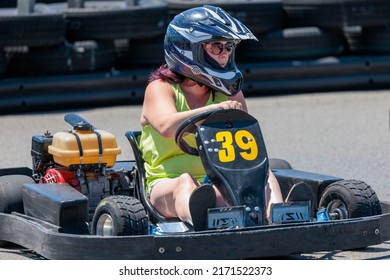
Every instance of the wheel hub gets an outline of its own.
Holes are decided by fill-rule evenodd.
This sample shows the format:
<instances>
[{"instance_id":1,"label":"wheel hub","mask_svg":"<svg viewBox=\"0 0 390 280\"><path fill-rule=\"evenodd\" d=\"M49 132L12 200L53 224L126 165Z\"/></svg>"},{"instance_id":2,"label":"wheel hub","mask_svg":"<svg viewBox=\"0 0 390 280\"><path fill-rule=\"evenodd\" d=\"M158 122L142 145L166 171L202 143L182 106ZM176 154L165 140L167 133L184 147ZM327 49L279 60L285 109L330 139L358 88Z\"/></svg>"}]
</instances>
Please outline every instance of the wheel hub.
<instances>
[{"instance_id":1,"label":"wheel hub","mask_svg":"<svg viewBox=\"0 0 390 280\"><path fill-rule=\"evenodd\" d=\"M348 212L347 207L344 202L338 199L336 200L331 201L327 207L327 210L332 219L333 220L337 220L348 219Z\"/></svg>"},{"instance_id":2,"label":"wheel hub","mask_svg":"<svg viewBox=\"0 0 390 280\"><path fill-rule=\"evenodd\" d=\"M102 214L98 220L96 227L96 234L102 236L113 236L114 234L113 220L111 216L108 214Z\"/></svg>"}]
</instances>

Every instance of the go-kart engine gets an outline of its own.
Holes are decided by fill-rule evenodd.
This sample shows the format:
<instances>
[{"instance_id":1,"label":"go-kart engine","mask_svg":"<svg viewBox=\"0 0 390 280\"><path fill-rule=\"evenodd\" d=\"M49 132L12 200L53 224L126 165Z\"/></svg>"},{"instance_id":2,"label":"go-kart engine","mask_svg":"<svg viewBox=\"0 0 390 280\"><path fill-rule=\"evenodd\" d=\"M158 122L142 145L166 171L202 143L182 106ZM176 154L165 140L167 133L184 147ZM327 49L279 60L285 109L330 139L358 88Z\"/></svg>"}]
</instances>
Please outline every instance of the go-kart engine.
<instances>
[{"instance_id":1,"label":"go-kart engine","mask_svg":"<svg viewBox=\"0 0 390 280\"><path fill-rule=\"evenodd\" d=\"M31 153L33 161L33 178L40 183L66 183L85 195L88 199L89 203L89 216L92 217L95 209L99 202L105 197L120 194L129 194L129 181L125 174L110 168L115 164L116 159L116 155L120 153L120 148L116 146L116 141L113 135L101 130L94 130L89 126L84 124L77 127L72 131L66 132L59 132L53 135L48 132L42 135L33 136Z\"/></svg>"},{"instance_id":2,"label":"go-kart engine","mask_svg":"<svg viewBox=\"0 0 390 280\"><path fill-rule=\"evenodd\" d=\"M66 183L82 193L88 198L89 204L89 215L91 219L95 209L99 203L103 198L117 194L127 194L129 190L127 181L125 176L114 171L107 171L104 167L100 168L96 166L91 166L85 165L81 168L74 170L65 168L61 166L51 167L46 170L39 179L39 183Z\"/></svg>"}]
</instances>

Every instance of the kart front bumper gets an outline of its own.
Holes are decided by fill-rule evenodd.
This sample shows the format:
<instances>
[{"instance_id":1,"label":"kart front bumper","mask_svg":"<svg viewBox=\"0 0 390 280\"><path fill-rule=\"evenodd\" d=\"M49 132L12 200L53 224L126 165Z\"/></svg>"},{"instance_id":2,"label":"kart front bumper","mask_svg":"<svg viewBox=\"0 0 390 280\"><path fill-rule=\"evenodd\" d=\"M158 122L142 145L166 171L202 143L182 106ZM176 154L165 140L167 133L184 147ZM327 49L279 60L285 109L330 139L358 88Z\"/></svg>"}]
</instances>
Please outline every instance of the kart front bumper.
<instances>
[{"instance_id":1,"label":"kart front bumper","mask_svg":"<svg viewBox=\"0 0 390 280\"><path fill-rule=\"evenodd\" d=\"M11 242L32 250L48 259L86 259L91 260L102 259L106 260L113 259L230 259L263 258L289 255L299 253L308 253L321 251L344 250L350 250L380 244L390 239L390 203L381 202L383 214L361 218L327 222L294 224L271 226L263 226L247 228L154 236L153 235L137 236L107 237L59 233L59 228L36 219L19 214L0 214L0 240Z\"/></svg>"}]
</instances>

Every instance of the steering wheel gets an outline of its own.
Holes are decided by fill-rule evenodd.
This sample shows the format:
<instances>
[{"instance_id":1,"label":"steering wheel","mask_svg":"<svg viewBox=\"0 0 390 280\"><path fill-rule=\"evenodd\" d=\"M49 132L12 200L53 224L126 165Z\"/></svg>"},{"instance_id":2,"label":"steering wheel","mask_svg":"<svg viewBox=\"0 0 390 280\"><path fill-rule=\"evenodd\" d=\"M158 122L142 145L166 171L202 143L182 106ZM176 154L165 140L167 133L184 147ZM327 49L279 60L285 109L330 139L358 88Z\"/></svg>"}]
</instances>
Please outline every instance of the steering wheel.
<instances>
[{"instance_id":1,"label":"steering wheel","mask_svg":"<svg viewBox=\"0 0 390 280\"><path fill-rule=\"evenodd\" d=\"M209 116L215 112L222 110L220 109L216 109L218 110L213 110L202 112L191 117L190 117L181 123L178 128L176 132L175 139L176 143L182 151L191 155L198 156L199 156L199 152L197 148L192 147L184 140L184 136L189 133L195 133L196 130L198 126L197 123L204 120Z\"/></svg>"}]
</instances>

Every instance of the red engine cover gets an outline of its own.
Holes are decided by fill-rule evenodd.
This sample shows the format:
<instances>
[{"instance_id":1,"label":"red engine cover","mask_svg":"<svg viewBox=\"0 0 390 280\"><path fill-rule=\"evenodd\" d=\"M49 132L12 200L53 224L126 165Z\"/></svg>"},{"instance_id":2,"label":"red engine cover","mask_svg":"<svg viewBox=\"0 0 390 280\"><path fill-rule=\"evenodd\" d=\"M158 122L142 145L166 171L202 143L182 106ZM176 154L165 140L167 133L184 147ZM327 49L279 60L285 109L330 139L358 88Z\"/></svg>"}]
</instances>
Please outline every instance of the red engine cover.
<instances>
[{"instance_id":1,"label":"red engine cover","mask_svg":"<svg viewBox=\"0 0 390 280\"><path fill-rule=\"evenodd\" d=\"M52 168L47 170L44 176L43 175L39 183L49 183L47 184L56 183L67 183L76 189L76 190L81 191L81 187L80 186L77 178L75 177L74 172L68 170L62 169L56 169Z\"/></svg>"}]
</instances>

